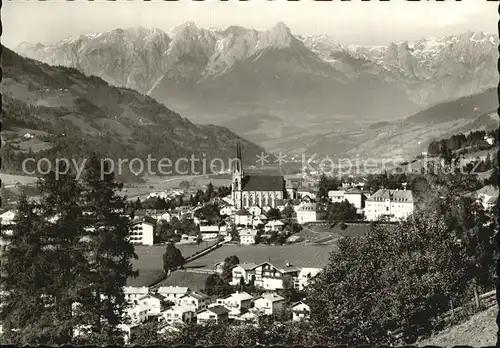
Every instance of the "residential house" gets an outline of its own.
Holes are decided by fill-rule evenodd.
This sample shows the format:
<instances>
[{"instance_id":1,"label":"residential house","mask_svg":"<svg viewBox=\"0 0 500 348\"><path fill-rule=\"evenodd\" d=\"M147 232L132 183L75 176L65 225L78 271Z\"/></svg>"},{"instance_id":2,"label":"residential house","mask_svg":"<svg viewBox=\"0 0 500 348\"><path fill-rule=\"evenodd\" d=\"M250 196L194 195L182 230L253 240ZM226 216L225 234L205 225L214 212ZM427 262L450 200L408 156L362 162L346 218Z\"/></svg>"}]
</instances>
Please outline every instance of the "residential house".
<instances>
[{"instance_id":1,"label":"residential house","mask_svg":"<svg viewBox=\"0 0 500 348\"><path fill-rule=\"evenodd\" d=\"M161 286L157 291L157 293L163 296L168 300L173 302L176 303L178 299L184 296L190 292L190 290L188 287L170 286Z\"/></svg>"},{"instance_id":2,"label":"residential house","mask_svg":"<svg viewBox=\"0 0 500 348\"><path fill-rule=\"evenodd\" d=\"M282 310L284 306L285 302L285 298L277 294L273 293L266 293L255 299L254 304L255 309L262 314L267 315L271 315L276 314Z\"/></svg>"},{"instance_id":3,"label":"residential house","mask_svg":"<svg viewBox=\"0 0 500 348\"><path fill-rule=\"evenodd\" d=\"M396 190L380 189L367 199L366 199L364 211L366 221L375 221L379 220L396 221L404 220L412 214L414 210L414 205L412 191L406 190Z\"/></svg>"},{"instance_id":4,"label":"residential house","mask_svg":"<svg viewBox=\"0 0 500 348\"><path fill-rule=\"evenodd\" d=\"M188 324L195 316L196 310L195 306L189 305L182 305L180 306L171 306L163 311L161 312L161 316L159 317L159 321L166 322L170 324L183 322Z\"/></svg>"},{"instance_id":5,"label":"residential house","mask_svg":"<svg viewBox=\"0 0 500 348\"><path fill-rule=\"evenodd\" d=\"M246 245L250 245L255 244L256 237L258 231L255 229L244 228L239 231L240 244Z\"/></svg>"},{"instance_id":6,"label":"residential house","mask_svg":"<svg viewBox=\"0 0 500 348\"><path fill-rule=\"evenodd\" d=\"M222 298L217 299L217 304L221 305L230 310L229 314L229 318L235 318L239 316L243 313L249 310L252 306L253 302L253 296L245 292L237 292L226 296Z\"/></svg>"},{"instance_id":7,"label":"residential house","mask_svg":"<svg viewBox=\"0 0 500 348\"><path fill-rule=\"evenodd\" d=\"M296 280L295 281L295 286L299 291L303 291L308 284L311 279L313 278L323 270L320 268L302 268L299 273Z\"/></svg>"},{"instance_id":8,"label":"residential house","mask_svg":"<svg viewBox=\"0 0 500 348\"><path fill-rule=\"evenodd\" d=\"M137 303L137 300L145 296L149 293L149 289L150 288L146 287L125 286L123 289L125 297L126 300L131 303Z\"/></svg>"},{"instance_id":9,"label":"residential house","mask_svg":"<svg viewBox=\"0 0 500 348\"><path fill-rule=\"evenodd\" d=\"M313 190L309 188L299 188L297 191L298 197L301 198L307 197L314 200L315 198L316 200L316 192Z\"/></svg>"},{"instance_id":10,"label":"residential house","mask_svg":"<svg viewBox=\"0 0 500 348\"><path fill-rule=\"evenodd\" d=\"M215 225L206 225L204 226L200 226L200 233L204 241L207 240L212 240L217 239L217 238L219 234L219 226Z\"/></svg>"},{"instance_id":11,"label":"residential house","mask_svg":"<svg viewBox=\"0 0 500 348\"><path fill-rule=\"evenodd\" d=\"M138 299L138 304L144 306L149 309L148 310L148 315L159 315L164 308L163 309L165 301L168 299L160 294L156 293L152 293L144 296Z\"/></svg>"},{"instance_id":12,"label":"residential house","mask_svg":"<svg viewBox=\"0 0 500 348\"><path fill-rule=\"evenodd\" d=\"M234 206L230 205L228 205L224 207L219 210L220 215L225 216L223 215L229 216L233 215L237 210Z\"/></svg>"},{"instance_id":13,"label":"residential house","mask_svg":"<svg viewBox=\"0 0 500 348\"><path fill-rule=\"evenodd\" d=\"M247 209L250 214L254 216L260 215L262 214L262 210L259 206L255 205L253 205Z\"/></svg>"},{"instance_id":14,"label":"residential house","mask_svg":"<svg viewBox=\"0 0 500 348\"><path fill-rule=\"evenodd\" d=\"M302 320L306 320L310 318L310 306L304 301L299 301L291 306L292 312L292 319L295 321Z\"/></svg>"},{"instance_id":15,"label":"residential house","mask_svg":"<svg viewBox=\"0 0 500 348\"><path fill-rule=\"evenodd\" d=\"M269 262L265 262L258 265L254 268L255 278L254 285L269 290L283 289L284 287L283 281L285 277L290 277L293 283L295 283L295 279L298 275L301 268L295 267L288 263L282 264L284 265Z\"/></svg>"},{"instance_id":16,"label":"residential house","mask_svg":"<svg viewBox=\"0 0 500 348\"><path fill-rule=\"evenodd\" d=\"M194 305L195 309L198 310L202 309L207 307L210 302L210 297L198 291L193 291L177 299L177 305Z\"/></svg>"},{"instance_id":17,"label":"residential house","mask_svg":"<svg viewBox=\"0 0 500 348\"><path fill-rule=\"evenodd\" d=\"M197 323L200 324L211 322L218 324L229 321L229 309L222 306L217 305L203 309L196 313L197 319Z\"/></svg>"},{"instance_id":18,"label":"residential house","mask_svg":"<svg viewBox=\"0 0 500 348\"><path fill-rule=\"evenodd\" d=\"M240 279L243 278L244 282L248 284L255 281L255 269L258 265L255 263L241 263L232 268L232 281L229 283L232 285L237 285L240 283Z\"/></svg>"},{"instance_id":19,"label":"residential house","mask_svg":"<svg viewBox=\"0 0 500 348\"><path fill-rule=\"evenodd\" d=\"M129 238L132 244L153 245L154 243L154 227L155 227L152 223L142 220L138 220L132 223L132 227Z\"/></svg>"},{"instance_id":20,"label":"residential house","mask_svg":"<svg viewBox=\"0 0 500 348\"><path fill-rule=\"evenodd\" d=\"M278 220L272 220L267 223L264 228L265 232L280 231L282 231L284 226L284 224L282 221Z\"/></svg>"},{"instance_id":21,"label":"residential house","mask_svg":"<svg viewBox=\"0 0 500 348\"><path fill-rule=\"evenodd\" d=\"M136 304L129 307L127 307L125 311L126 315L130 320L130 324L135 325L145 322L148 318L149 307L148 309L148 307L142 304Z\"/></svg>"},{"instance_id":22,"label":"residential house","mask_svg":"<svg viewBox=\"0 0 500 348\"><path fill-rule=\"evenodd\" d=\"M235 224L238 225L246 226L251 225L252 220L253 216L248 211L244 209L241 209L233 215L234 221Z\"/></svg>"}]
</instances>

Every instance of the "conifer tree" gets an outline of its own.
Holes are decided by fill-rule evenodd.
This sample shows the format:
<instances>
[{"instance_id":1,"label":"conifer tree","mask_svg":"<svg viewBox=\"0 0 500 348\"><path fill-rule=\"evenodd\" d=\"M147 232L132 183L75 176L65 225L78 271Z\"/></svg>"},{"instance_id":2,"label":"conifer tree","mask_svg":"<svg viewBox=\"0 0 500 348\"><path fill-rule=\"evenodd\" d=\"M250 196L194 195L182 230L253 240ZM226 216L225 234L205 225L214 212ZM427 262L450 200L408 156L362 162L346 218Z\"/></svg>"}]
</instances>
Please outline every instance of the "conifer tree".
<instances>
[{"instance_id":1,"label":"conifer tree","mask_svg":"<svg viewBox=\"0 0 500 348\"><path fill-rule=\"evenodd\" d=\"M92 338L98 341L115 342L119 334L119 325L123 323L123 312L126 306L123 288L126 284L127 278L136 275L132 268L131 258L137 258L133 246L128 240L131 228L125 199L117 194L122 188L122 184L116 183L114 173L107 174L109 168L101 168L101 162L94 153L87 163L84 179L83 203L85 227L85 248L86 267L83 273L86 286L80 294L80 320L90 328L89 333Z\"/></svg>"}]
</instances>

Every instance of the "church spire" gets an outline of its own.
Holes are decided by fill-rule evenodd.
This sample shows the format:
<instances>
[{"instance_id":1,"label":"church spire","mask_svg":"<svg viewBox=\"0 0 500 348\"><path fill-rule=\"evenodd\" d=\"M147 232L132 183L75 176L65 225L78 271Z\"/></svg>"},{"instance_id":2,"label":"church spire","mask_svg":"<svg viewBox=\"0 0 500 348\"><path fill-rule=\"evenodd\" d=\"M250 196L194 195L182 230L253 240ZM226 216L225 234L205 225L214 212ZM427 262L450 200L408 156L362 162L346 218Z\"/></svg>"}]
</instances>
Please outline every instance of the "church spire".
<instances>
[{"instance_id":1,"label":"church spire","mask_svg":"<svg viewBox=\"0 0 500 348\"><path fill-rule=\"evenodd\" d=\"M236 157L237 155L236 171L239 171L237 172L242 173L243 171L243 167L241 153L241 149L240 142L241 141L237 140L237 152Z\"/></svg>"}]
</instances>

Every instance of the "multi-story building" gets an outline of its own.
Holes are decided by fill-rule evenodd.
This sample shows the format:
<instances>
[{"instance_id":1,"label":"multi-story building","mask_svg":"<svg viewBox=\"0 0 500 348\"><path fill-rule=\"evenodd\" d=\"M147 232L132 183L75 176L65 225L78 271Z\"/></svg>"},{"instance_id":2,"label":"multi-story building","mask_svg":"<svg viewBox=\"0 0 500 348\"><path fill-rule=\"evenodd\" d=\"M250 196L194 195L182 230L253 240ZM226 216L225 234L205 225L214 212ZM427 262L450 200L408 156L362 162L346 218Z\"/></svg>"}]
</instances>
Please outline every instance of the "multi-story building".
<instances>
[{"instance_id":1,"label":"multi-story building","mask_svg":"<svg viewBox=\"0 0 500 348\"><path fill-rule=\"evenodd\" d=\"M400 221L405 219L413 213L414 209L414 204L412 192L408 190L398 190L380 189L366 200L364 211L365 219L369 221L385 220L386 221Z\"/></svg>"},{"instance_id":2,"label":"multi-story building","mask_svg":"<svg viewBox=\"0 0 500 348\"><path fill-rule=\"evenodd\" d=\"M351 189L349 190L330 190L328 193L329 200L333 203L339 203L344 201L348 201L351 204L358 210L363 209L365 204L366 196L361 190L357 189Z\"/></svg>"},{"instance_id":3,"label":"multi-story building","mask_svg":"<svg viewBox=\"0 0 500 348\"><path fill-rule=\"evenodd\" d=\"M230 310L229 315L230 318L235 318L239 316L243 313L247 311L252 307L253 301L253 296L245 292L237 292L232 294L231 294L221 298L217 299L217 304L221 305Z\"/></svg>"},{"instance_id":4,"label":"multi-story building","mask_svg":"<svg viewBox=\"0 0 500 348\"><path fill-rule=\"evenodd\" d=\"M193 291L179 298L176 303L178 305L189 305L194 306L196 310L199 310L207 307L210 302L210 298L206 295L200 292L196 291Z\"/></svg>"},{"instance_id":5,"label":"multi-story building","mask_svg":"<svg viewBox=\"0 0 500 348\"><path fill-rule=\"evenodd\" d=\"M255 299L254 304L254 308L259 312L266 315L271 315L275 314L279 312L283 309L285 303L285 299L281 296L277 294L273 293L266 293L261 296Z\"/></svg>"},{"instance_id":6,"label":"multi-story building","mask_svg":"<svg viewBox=\"0 0 500 348\"><path fill-rule=\"evenodd\" d=\"M131 243L135 244L150 245L154 245L154 226L153 224L143 220L138 220L132 223L132 227L129 238Z\"/></svg>"},{"instance_id":7,"label":"multi-story building","mask_svg":"<svg viewBox=\"0 0 500 348\"><path fill-rule=\"evenodd\" d=\"M255 244L255 242L257 234L257 230L254 229L244 228L239 231L240 244L249 245Z\"/></svg>"},{"instance_id":8,"label":"multi-story building","mask_svg":"<svg viewBox=\"0 0 500 348\"><path fill-rule=\"evenodd\" d=\"M309 222L314 222L322 220L326 217L326 211L321 210L320 206L314 202L301 202L296 209L297 223L302 224Z\"/></svg>"},{"instance_id":9,"label":"multi-story building","mask_svg":"<svg viewBox=\"0 0 500 348\"><path fill-rule=\"evenodd\" d=\"M127 301L131 303L137 303L137 300L142 297L146 296L149 292L149 288L144 286L145 287L125 286L123 289L124 294Z\"/></svg>"},{"instance_id":10,"label":"multi-story building","mask_svg":"<svg viewBox=\"0 0 500 348\"><path fill-rule=\"evenodd\" d=\"M161 316L159 318L159 322L165 322L170 324L183 322L188 324L194 318L196 310L194 306L190 306L184 305L186 306L172 306L168 308L161 312Z\"/></svg>"},{"instance_id":11,"label":"multi-story building","mask_svg":"<svg viewBox=\"0 0 500 348\"><path fill-rule=\"evenodd\" d=\"M212 306L201 310L196 314L197 318L197 323L200 324L211 322L218 324L229 321L229 310L223 306Z\"/></svg>"},{"instance_id":12,"label":"multi-story building","mask_svg":"<svg viewBox=\"0 0 500 348\"><path fill-rule=\"evenodd\" d=\"M284 287L283 281L286 276L290 277L293 283L300 272L300 268L288 264L277 266L275 263L265 262L260 264L255 267L255 278L254 285L269 290L283 289Z\"/></svg>"},{"instance_id":13,"label":"multi-story building","mask_svg":"<svg viewBox=\"0 0 500 348\"><path fill-rule=\"evenodd\" d=\"M255 269L258 265L255 263L241 263L243 264L239 264L232 268L232 281L229 283L232 285L237 285L240 283L240 279L243 278L243 281L247 284L255 281Z\"/></svg>"},{"instance_id":14,"label":"multi-story building","mask_svg":"<svg viewBox=\"0 0 500 348\"><path fill-rule=\"evenodd\" d=\"M303 291L310 281L313 278L323 270L320 268L302 268L299 273L297 277L295 282L295 286L299 291Z\"/></svg>"},{"instance_id":15,"label":"multi-story building","mask_svg":"<svg viewBox=\"0 0 500 348\"><path fill-rule=\"evenodd\" d=\"M301 320L305 320L310 318L310 307L306 302L302 301L296 303L291 306L292 312L292 319L295 321Z\"/></svg>"},{"instance_id":16,"label":"multi-story building","mask_svg":"<svg viewBox=\"0 0 500 348\"><path fill-rule=\"evenodd\" d=\"M178 299L187 294L191 291L188 287L170 286L164 286L159 288L158 287L157 293L165 297L166 299L171 301L175 303Z\"/></svg>"}]
</instances>

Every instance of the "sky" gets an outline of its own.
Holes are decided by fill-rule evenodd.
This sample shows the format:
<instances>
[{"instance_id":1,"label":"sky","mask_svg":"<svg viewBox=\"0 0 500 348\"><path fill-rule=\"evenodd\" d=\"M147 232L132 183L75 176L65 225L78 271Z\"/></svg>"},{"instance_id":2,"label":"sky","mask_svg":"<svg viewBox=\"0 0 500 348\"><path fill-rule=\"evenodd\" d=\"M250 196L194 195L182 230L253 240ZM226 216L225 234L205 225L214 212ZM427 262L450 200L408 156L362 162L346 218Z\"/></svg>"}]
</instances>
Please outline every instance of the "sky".
<instances>
[{"instance_id":1,"label":"sky","mask_svg":"<svg viewBox=\"0 0 500 348\"><path fill-rule=\"evenodd\" d=\"M306 35L325 34L331 35L344 44L376 45L407 40L412 41L431 36L436 37L457 34L470 30L497 34L498 2L481 0L407 2L403 0L360 2L362 0L321 2L306 0L291 2L284 0L252 0L248 2L207 0L203 1L181 0L176 2L154 1L149 2L121 0L111 2L98 0L91 2L83 0L67 1L4 1L1 11L3 31L1 39L5 46L13 48L23 41L34 43L53 43L67 37L137 26L167 30L186 21L192 21L202 28L214 27L223 28L234 25L261 30L267 29L279 22L284 22L294 34Z\"/></svg>"}]
</instances>

